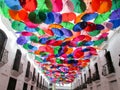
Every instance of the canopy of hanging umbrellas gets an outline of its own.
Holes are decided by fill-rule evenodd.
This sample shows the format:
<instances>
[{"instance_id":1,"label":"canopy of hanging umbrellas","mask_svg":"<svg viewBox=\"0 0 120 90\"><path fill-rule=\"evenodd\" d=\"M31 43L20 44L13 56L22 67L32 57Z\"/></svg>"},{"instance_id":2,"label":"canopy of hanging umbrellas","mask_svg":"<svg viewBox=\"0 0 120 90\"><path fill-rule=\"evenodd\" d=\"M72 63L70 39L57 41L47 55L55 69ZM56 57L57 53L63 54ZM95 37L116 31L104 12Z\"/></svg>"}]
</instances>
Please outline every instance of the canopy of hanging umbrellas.
<instances>
[{"instance_id":1,"label":"canopy of hanging umbrellas","mask_svg":"<svg viewBox=\"0 0 120 90\"><path fill-rule=\"evenodd\" d=\"M20 45L30 53L35 55L34 62L37 66L37 67L42 69L42 71L49 80L54 83L69 83L73 82L76 77L81 73L82 68L84 68L89 64L91 56L97 55L97 51L99 50L99 46L105 41L107 40L107 36L109 35L109 31L114 29L120 26L120 0L0 0L0 14L1 14L5 17L12 20L11 26L18 37L16 42L19 46Z\"/></svg>"}]
</instances>

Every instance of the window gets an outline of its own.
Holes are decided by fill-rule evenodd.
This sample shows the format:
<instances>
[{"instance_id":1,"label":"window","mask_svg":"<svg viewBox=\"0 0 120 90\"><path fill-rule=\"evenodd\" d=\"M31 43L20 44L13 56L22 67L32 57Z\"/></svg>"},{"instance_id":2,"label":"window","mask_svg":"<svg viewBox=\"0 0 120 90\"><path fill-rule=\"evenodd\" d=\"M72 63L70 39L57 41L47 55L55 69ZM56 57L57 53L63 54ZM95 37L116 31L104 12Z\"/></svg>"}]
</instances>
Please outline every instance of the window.
<instances>
[{"instance_id":1,"label":"window","mask_svg":"<svg viewBox=\"0 0 120 90\"><path fill-rule=\"evenodd\" d=\"M97 74L99 73L98 66L98 64L96 62L94 66L95 68L95 70Z\"/></svg>"},{"instance_id":2,"label":"window","mask_svg":"<svg viewBox=\"0 0 120 90\"><path fill-rule=\"evenodd\" d=\"M44 88L44 84L45 80L43 79L42 87L43 86Z\"/></svg>"},{"instance_id":3,"label":"window","mask_svg":"<svg viewBox=\"0 0 120 90\"><path fill-rule=\"evenodd\" d=\"M7 37L5 33L1 30L0 31L0 62L4 51L7 40Z\"/></svg>"},{"instance_id":4,"label":"window","mask_svg":"<svg viewBox=\"0 0 120 90\"><path fill-rule=\"evenodd\" d=\"M30 90L33 90L33 86L32 85Z\"/></svg>"},{"instance_id":5,"label":"window","mask_svg":"<svg viewBox=\"0 0 120 90\"><path fill-rule=\"evenodd\" d=\"M86 83L86 74L84 74L84 83Z\"/></svg>"},{"instance_id":6,"label":"window","mask_svg":"<svg viewBox=\"0 0 120 90\"><path fill-rule=\"evenodd\" d=\"M23 88L23 90L27 90L27 88L28 84L24 83Z\"/></svg>"},{"instance_id":7,"label":"window","mask_svg":"<svg viewBox=\"0 0 120 90\"><path fill-rule=\"evenodd\" d=\"M36 69L34 68L32 80L33 82L35 79L35 77Z\"/></svg>"},{"instance_id":8,"label":"window","mask_svg":"<svg viewBox=\"0 0 120 90\"><path fill-rule=\"evenodd\" d=\"M28 60L27 66L26 73L25 77L29 77L30 71L30 67L31 65L29 61Z\"/></svg>"},{"instance_id":9,"label":"window","mask_svg":"<svg viewBox=\"0 0 120 90\"><path fill-rule=\"evenodd\" d=\"M8 85L7 90L15 90L17 80L11 77L10 77Z\"/></svg>"},{"instance_id":10,"label":"window","mask_svg":"<svg viewBox=\"0 0 120 90\"><path fill-rule=\"evenodd\" d=\"M108 51L106 50L105 56L106 60L109 73L115 72L115 71L112 60L111 56L110 51Z\"/></svg>"},{"instance_id":11,"label":"window","mask_svg":"<svg viewBox=\"0 0 120 90\"><path fill-rule=\"evenodd\" d=\"M93 73L93 80L92 78L93 81L100 80L100 77L98 68L98 64L96 62L94 66L95 68L95 73Z\"/></svg>"},{"instance_id":12,"label":"window","mask_svg":"<svg viewBox=\"0 0 120 90\"><path fill-rule=\"evenodd\" d=\"M40 78L40 89L42 86L42 75Z\"/></svg>"},{"instance_id":13,"label":"window","mask_svg":"<svg viewBox=\"0 0 120 90\"><path fill-rule=\"evenodd\" d=\"M19 69L21 58L22 53L21 52L18 48L16 54L14 61L13 68L13 70L19 71Z\"/></svg>"},{"instance_id":14,"label":"window","mask_svg":"<svg viewBox=\"0 0 120 90\"><path fill-rule=\"evenodd\" d=\"M37 83L37 87L39 87L39 72L38 74Z\"/></svg>"},{"instance_id":15,"label":"window","mask_svg":"<svg viewBox=\"0 0 120 90\"><path fill-rule=\"evenodd\" d=\"M90 86L90 90L93 90L92 86L91 88Z\"/></svg>"}]
</instances>

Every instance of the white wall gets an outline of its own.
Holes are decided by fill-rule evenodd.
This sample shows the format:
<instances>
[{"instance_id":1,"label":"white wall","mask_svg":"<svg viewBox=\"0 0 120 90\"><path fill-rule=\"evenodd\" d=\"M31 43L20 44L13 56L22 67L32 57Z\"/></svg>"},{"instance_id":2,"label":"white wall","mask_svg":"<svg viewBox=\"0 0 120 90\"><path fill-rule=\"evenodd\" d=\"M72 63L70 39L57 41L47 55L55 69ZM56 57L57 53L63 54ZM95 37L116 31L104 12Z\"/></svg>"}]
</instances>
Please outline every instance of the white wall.
<instances>
[{"instance_id":1,"label":"white wall","mask_svg":"<svg viewBox=\"0 0 120 90\"><path fill-rule=\"evenodd\" d=\"M109 41L107 41L103 44L107 43L107 44L104 49L106 48L109 52L110 51L112 59L113 65L115 69L115 73L113 74L111 74L107 76L103 76L102 73L102 67L105 63L106 65L106 61L104 56L105 52L104 50L100 50L98 53L98 56L95 58L93 59L92 57L90 64L91 72L94 73L94 63L98 62L96 63L98 63L98 67L100 76L100 81L94 82L92 82L92 84L87 85L87 89L84 90L91 90L90 88L92 87L92 90L98 90L98 89L101 90L111 90L110 85L110 81L112 81L116 80L117 81L117 85L116 83L117 86L115 86L114 89L115 90L120 90L120 68L118 64L119 64L120 55L119 57L120 51L120 29L115 29L117 30L113 32L115 32L112 37L107 40ZM73 85L76 87L77 87L76 84L76 83L80 82L80 80L76 82L74 81ZM88 76L88 68L85 69L87 74ZM85 71L82 71L83 74ZM118 89L116 88L117 87L118 87ZM100 85L100 89L99 88Z\"/></svg>"},{"instance_id":2,"label":"white wall","mask_svg":"<svg viewBox=\"0 0 120 90\"><path fill-rule=\"evenodd\" d=\"M4 18L5 17L0 16L0 29L2 29L6 34L8 38L7 43L5 47L5 48L8 52L8 62L4 65L1 67L0 68L0 90L7 90L7 86L8 84L9 78L12 77L16 79L17 79L16 90L22 90L24 82L26 82L28 85L28 90L30 90L30 87L33 86L34 86L34 90L36 90L36 83L34 84L31 83L31 80L28 82L25 81L25 75L27 66L27 62L30 60L27 58L26 59L26 54L27 52L19 46L16 44L16 35L15 35L13 31L12 33L12 28L11 28L9 20ZM20 49L22 53L21 62L23 65L23 73L21 74L17 77L16 77L12 75L11 76L11 72L14 60L16 54L16 50L19 49ZM32 64L30 69L33 74L34 67L35 66L31 63ZM37 77L37 73L39 73L39 71L35 70L37 71L36 74L36 79ZM45 79L48 84L49 82ZM40 79L40 76L39 77Z\"/></svg>"}]
</instances>

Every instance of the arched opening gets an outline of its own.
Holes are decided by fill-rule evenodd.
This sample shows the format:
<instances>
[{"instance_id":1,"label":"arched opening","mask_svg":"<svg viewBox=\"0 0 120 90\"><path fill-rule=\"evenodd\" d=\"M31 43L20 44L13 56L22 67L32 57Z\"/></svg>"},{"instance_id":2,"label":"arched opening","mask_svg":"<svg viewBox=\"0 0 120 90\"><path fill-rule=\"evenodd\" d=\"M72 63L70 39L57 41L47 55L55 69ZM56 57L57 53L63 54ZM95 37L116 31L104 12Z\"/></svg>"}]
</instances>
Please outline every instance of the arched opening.
<instances>
[{"instance_id":1,"label":"arched opening","mask_svg":"<svg viewBox=\"0 0 120 90\"><path fill-rule=\"evenodd\" d=\"M7 40L8 39L5 33L1 30L0 31L0 62L2 57L6 44Z\"/></svg>"}]
</instances>

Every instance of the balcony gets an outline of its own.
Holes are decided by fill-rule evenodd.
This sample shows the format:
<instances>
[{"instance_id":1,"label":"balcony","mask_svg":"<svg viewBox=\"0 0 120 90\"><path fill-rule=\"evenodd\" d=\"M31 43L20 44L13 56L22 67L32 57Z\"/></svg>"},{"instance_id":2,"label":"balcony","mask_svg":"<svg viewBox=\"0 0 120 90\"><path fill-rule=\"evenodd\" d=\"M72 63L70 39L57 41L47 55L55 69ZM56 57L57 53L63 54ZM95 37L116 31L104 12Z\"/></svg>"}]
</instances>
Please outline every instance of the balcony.
<instances>
[{"instance_id":1,"label":"balcony","mask_svg":"<svg viewBox=\"0 0 120 90\"><path fill-rule=\"evenodd\" d=\"M102 71L102 75L105 76L110 76L114 74L115 72L114 66L112 64L106 63L107 64L103 65Z\"/></svg>"},{"instance_id":2,"label":"balcony","mask_svg":"<svg viewBox=\"0 0 120 90\"><path fill-rule=\"evenodd\" d=\"M87 79L87 84L92 84L92 79L93 78L89 77Z\"/></svg>"},{"instance_id":3,"label":"balcony","mask_svg":"<svg viewBox=\"0 0 120 90\"><path fill-rule=\"evenodd\" d=\"M93 73L92 81L96 81L100 80L100 77L98 72L94 72L96 73Z\"/></svg>"},{"instance_id":4,"label":"balcony","mask_svg":"<svg viewBox=\"0 0 120 90\"><path fill-rule=\"evenodd\" d=\"M22 73L23 73L23 65L24 64L20 63L19 68L18 70L14 69L11 70L11 73L12 75L17 77L18 76Z\"/></svg>"},{"instance_id":5,"label":"balcony","mask_svg":"<svg viewBox=\"0 0 120 90\"><path fill-rule=\"evenodd\" d=\"M32 72L30 71L28 75L25 77L25 81L27 81L27 82L31 80L32 78Z\"/></svg>"},{"instance_id":6,"label":"balcony","mask_svg":"<svg viewBox=\"0 0 120 90\"><path fill-rule=\"evenodd\" d=\"M35 75L33 80L32 78L32 84L35 84L37 80Z\"/></svg>"},{"instance_id":7,"label":"balcony","mask_svg":"<svg viewBox=\"0 0 120 90\"><path fill-rule=\"evenodd\" d=\"M79 90L86 89L87 88L87 84L85 83L83 83L83 84L76 88L75 89L75 90Z\"/></svg>"},{"instance_id":8,"label":"balcony","mask_svg":"<svg viewBox=\"0 0 120 90\"><path fill-rule=\"evenodd\" d=\"M0 67L1 67L8 62L8 51L5 49L3 53L2 57L0 61Z\"/></svg>"}]
</instances>

